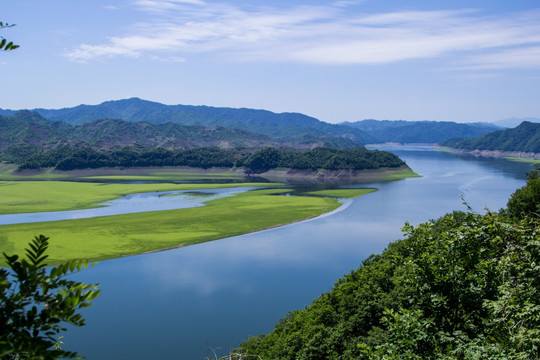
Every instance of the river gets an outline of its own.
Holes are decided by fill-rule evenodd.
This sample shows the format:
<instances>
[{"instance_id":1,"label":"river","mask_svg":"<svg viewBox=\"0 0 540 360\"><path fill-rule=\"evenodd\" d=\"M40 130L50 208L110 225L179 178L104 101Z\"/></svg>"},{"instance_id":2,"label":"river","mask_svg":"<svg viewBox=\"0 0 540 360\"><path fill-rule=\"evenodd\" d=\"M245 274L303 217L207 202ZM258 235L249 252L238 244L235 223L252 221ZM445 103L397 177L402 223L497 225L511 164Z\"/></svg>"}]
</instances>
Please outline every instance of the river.
<instances>
[{"instance_id":1,"label":"river","mask_svg":"<svg viewBox=\"0 0 540 360\"><path fill-rule=\"evenodd\" d=\"M81 328L69 328L63 339L66 349L76 350L90 360L204 359L224 355L249 336L268 332L288 311L303 308L323 292L329 291L338 278L356 268L370 254L380 252L392 241L401 237L400 229L406 221L416 224L438 217L453 210L465 210L461 196L478 212L483 212L485 205L494 211L502 208L513 191L525 183L525 174L531 165L498 159L479 159L457 156L423 147L396 147L387 149L396 153L416 172L423 177L397 181L363 184L356 187L376 187L381 190L353 200L342 210L326 216L278 228L179 249L100 262L96 267L74 276L78 280L90 283L100 283L102 294L92 307L83 310L88 324Z\"/></svg>"}]
</instances>

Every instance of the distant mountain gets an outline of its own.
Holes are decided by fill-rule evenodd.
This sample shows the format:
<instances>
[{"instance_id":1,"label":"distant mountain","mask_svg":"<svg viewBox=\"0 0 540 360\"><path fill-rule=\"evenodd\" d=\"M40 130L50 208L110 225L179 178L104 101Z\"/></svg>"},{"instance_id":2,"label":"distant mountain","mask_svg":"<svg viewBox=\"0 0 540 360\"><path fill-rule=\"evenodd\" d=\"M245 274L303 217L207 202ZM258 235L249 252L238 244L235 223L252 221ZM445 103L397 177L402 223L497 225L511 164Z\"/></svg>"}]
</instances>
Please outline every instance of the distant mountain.
<instances>
[{"instance_id":1,"label":"distant mountain","mask_svg":"<svg viewBox=\"0 0 540 360\"><path fill-rule=\"evenodd\" d=\"M356 122L345 122L341 124L362 130L376 139L376 143L392 142L401 143L440 143L451 138L462 137L474 137L498 130L500 127L487 123L461 123L432 121L376 120L369 119Z\"/></svg>"},{"instance_id":2,"label":"distant mountain","mask_svg":"<svg viewBox=\"0 0 540 360\"><path fill-rule=\"evenodd\" d=\"M26 111L19 111L10 116L4 116L0 115L0 151L10 146L17 145L45 145L54 146L65 141L63 134L68 131L72 127L62 122L53 122L45 119L36 112Z\"/></svg>"},{"instance_id":3,"label":"distant mountain","mask_svg":"<svg viewBox=\"0 0 540 360\"><path fill-rule=\"evenodd\" d=\"M525 152L540 153L540 123L534 123L525 121L515 128L511 129L501 130L474 138L470 139L455 139L449 140L441 144L441 145L457 149L474 150L495 150L515 152Z\"/></svg>"},{"instance_id":4,"label":"distant mountain","mask_svg":"<svg viewBox=\"0 0 540 360\"><path fill-rule=\"evenodd\" d=\"M59 145L88 146L104 149L131 145L143 148L153 148L157 147L172 148L189 148L205 146L219 146L225 148L242 146L240 147L280 146L281 144L264 135L251 133L243 130L218 127L186 126L171 123L155 125L144 122L132 123L122 120L100 120L77 126L72 126L60 121L51 121L44 118L36 112L30 111L20 111L10 116L0 116L0 150L4 150L10 146L19 145L34 145L48 148L55 147Z\"/></svg>"},{"instance_id":5,"label":"distant mountain","mask_svg":"<svg viewBox=\"0 0 540 360\"><path fill-rule=\"evenodd\" d=\"M348 147L373 142L372 138L361 130L341 125L327 123L300 113L274 113L266 110L223 108L204 106L176 105L166 105L137 98L131 98L126 100L108 101L98 105L80 105L72 108L56 109L33 109L45 118L55 121L61 121L71 125L80 125L102 119L120 119L131 122L137 122L144 121L151 124L164 124L170 122L183 125L214 126L239 129L272 137L282 142L297 141L303 139L334 142L342 147ZM331 137L339 138L331 141Z\"/></svg>"},{"instance_id":6,"label":"distant mountain","mask_svg":"<svg viewBox=\"0 0 540 360\"><path fill-rule=\"evenodd\" d=\"M536 123L540 123L540 118L506 118L508 119L504 119L493 122L497 126L509 128L513 128L525 121L530 122Z\"/></svg>"}]
</instances>

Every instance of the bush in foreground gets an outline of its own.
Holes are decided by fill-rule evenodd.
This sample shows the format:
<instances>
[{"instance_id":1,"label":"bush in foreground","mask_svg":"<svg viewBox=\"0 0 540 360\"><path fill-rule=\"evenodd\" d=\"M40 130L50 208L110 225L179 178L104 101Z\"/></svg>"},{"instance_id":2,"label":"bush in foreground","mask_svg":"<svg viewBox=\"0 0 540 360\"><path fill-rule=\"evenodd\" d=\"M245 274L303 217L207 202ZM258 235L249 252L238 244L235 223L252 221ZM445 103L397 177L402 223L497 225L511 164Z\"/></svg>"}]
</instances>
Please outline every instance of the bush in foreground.
<instances>
[{"instance_id":1,"label":"bush in foreground","mask_svg":"<svg viewBox=\"0 0 540 360\"><path fill-rule=\"evenodd\" d=\"M59 334L65 330L64 324L68 323L77 326L84 326L84 318L77 312L82 308L89 306L100 293L96 285L90 285L66 279L67 275L86 268L90 265L87 261L73 261L48 269L45 260L49 257L46 253L49 238L40 235L30 242L29 246L26 250L26 257L20 260L18 255L9 256L4 253L9 269L0 268L0 359L39 360L50 360L62 358L77 358L77 353L60 349L61 340Z\"/></svg>"}]
</instances>

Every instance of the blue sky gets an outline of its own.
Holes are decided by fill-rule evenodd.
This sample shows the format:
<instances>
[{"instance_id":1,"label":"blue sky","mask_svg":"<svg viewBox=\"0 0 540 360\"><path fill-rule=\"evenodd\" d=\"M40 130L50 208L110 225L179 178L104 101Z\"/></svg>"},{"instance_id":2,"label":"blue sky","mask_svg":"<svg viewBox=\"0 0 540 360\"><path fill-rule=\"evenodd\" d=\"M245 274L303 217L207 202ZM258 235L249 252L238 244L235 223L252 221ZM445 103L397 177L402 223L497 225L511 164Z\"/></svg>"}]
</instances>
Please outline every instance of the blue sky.
<instances>
[{"instance_id":1,"label":"blue sky","mask_svg":"<svg viewBox=\"0 0 540 360\"><path fill-rule=\"evenodd\" d=\"M109 100L137 97L162 103L257 108L280 112L301 112L327 122L355 121L369 118L382 119L429 120L466 122L498 120L511 117L540 117L540 2L515 0L392 1L378 0L292 1L128 0L18 0L1 2L1 21L16 24L13 28L0 30L0 35L21 45L17 50L0 54L2 85L0 89L0 108L6 109L71 107L80 104L96 104Z\"/></svg>"}]
</instances>

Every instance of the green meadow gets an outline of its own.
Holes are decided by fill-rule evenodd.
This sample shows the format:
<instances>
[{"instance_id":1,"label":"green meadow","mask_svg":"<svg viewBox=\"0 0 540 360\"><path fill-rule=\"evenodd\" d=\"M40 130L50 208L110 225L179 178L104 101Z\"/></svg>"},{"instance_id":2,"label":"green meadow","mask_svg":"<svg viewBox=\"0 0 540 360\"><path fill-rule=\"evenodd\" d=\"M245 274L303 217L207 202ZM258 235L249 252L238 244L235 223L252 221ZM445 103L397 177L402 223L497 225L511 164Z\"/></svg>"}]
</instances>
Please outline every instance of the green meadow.
<instances>
[{"instance_id":1,"label":"green meadow","mask_svg":"<svg viewBox=\"0 0 540 360\"><path fill-rule=\"evenodd\" d=\"M205 180L236 180L243 179L244 177L243 173L227 172L213 172L209 171L203 172L198 172L194 171L186 171L152 172L146 175L112 175L90 176L83 177L83 179L92 180L116 180L139 181L144 181L148 180L157 181L189 181L198 180L196 181Z\"/></svg>"},{"instance_id":2,"label":"green meadow","mask_svg":"<svg viewBox=\"0 0 540 360\"><path fill-rule=\"evenodd\" d=\"M175 210L150 212L84 219L0 226L0 252L21 254L30 239L39 234L43 234L51 238L50 242L49 263L57 263L70 259L87 259L96 260L113 258L190 245L270 228L314 217L333 210L340 206L337 200L323 197L279 196L280 193L291 189L264 189L242 193L232 196L209 201L203 207ZM104 193L101 189L118 184L104 185L83 184L88 189L99 189L90 195L84 196L88 205L89 198L96 198L96 192ZM64 185L77 190L82 190L74 186L80 183L47 184L57 191ZM171 190L171 184L162 184L164 189ZM104 192L110 196L114 191L108 190ZM120 185L119 189L125 192L124 185ZM147 184L156 186L161 184Z\"/></svg>"},{"instance_id":3,"label":"green meadow","mask_svg":"<svg viewBox=\"0 0 540 360\"><path fill-rule=\"evenodd\" d=\"M353 198L361 196L379 190L375 188L363 188L361 189L331 189L315 191L307 192L306 195L311 195L328 197L339 198Z\"/></svg>"},{"instance_id":4,"label":"green meadow","mask_svg":"<svg viewBox=\"0 0 540 360\"><path fill-rule=\"evenodd\" d=\"M533 165L540 164L540 160L536 159L529 158L511 157L503 157L506 159L512 161L521 162L530 163Z\"/></svg>"}]
</instances>

